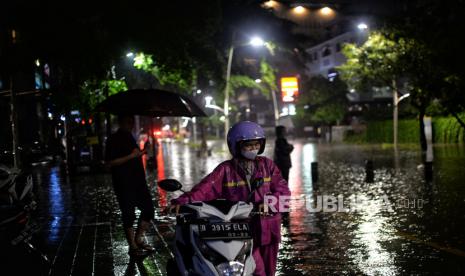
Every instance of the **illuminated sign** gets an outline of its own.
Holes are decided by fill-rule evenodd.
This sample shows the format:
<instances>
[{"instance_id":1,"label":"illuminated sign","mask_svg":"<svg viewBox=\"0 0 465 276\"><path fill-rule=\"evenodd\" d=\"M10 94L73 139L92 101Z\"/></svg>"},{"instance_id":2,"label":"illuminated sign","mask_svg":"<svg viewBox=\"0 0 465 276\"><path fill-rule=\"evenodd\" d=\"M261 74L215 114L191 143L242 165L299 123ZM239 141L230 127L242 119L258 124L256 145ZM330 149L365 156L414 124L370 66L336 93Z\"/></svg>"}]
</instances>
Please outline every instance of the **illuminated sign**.
<instances>
[{"instance_id":1,"label":"illuminated sign","mask_svg":"<svg viewBox=\"0 0 465 276\"><path fill-rule=\"evenodd\" d=\"M283 77L285 78L281 78L281 83L282 101L285 102L294 102L296 97L298 96L298 81L297 77Z\"/></svg>"}]
</instances>

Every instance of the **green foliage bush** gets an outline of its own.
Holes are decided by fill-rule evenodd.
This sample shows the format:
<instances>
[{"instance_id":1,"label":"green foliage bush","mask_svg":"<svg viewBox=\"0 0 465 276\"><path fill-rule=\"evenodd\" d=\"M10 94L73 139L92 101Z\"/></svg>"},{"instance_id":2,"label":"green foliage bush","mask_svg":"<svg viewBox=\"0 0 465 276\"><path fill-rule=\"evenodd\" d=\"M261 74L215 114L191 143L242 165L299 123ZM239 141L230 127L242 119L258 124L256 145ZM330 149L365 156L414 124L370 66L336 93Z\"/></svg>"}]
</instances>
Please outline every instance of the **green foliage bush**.
<instances>
[{"instance_id":1,"label":"green foliage bush","mask_svg":"<svg viewBox=\"0 0 465 276\"><path fill-rule=\"evenodd\" d=\"M465 143L465 131L460 125L455 118L451 117L441 117L433 120L433 138L435 143ZM465 114L461 114L460 117L463 121L465 118Z\"/></svg>"},{"instance_id":2,"label":"green foliage bush","mask_svg":"<svg viewBox=\"0 0 465 276\"><path fill-rule=\"evenodd\" d=\"M393 143L393 125L392 120L386 120L384 121L372 121L368 122L366 131L359 133L347 132L343 141L351 143ZM432 119L433 129L433 141L436 143L465 143L465 131L459 124L455 118L451 117L440 117ZM399 120L398 131L398 137L399 143L419 143L419 124L417 119L405 119ZM460 115L463 121L465 118L465 114Z\"/></svg>"}]
</instances>

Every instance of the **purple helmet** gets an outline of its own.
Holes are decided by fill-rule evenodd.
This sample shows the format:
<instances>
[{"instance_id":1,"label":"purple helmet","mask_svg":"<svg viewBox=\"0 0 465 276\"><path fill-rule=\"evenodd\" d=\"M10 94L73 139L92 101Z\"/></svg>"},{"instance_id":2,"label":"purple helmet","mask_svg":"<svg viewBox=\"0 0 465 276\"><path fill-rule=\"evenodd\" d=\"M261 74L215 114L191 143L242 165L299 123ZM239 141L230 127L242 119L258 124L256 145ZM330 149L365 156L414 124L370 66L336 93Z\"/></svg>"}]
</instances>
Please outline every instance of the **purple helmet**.
<instances>
[{"instance_id":1,"label":"purple helmet","mask_svg":"<svg viewBox=\"0 0 465 276\"><path fill-rule=\"evenodd\" d=\"M264 131L261 126L256 123L249 121L243 121L238 123L237 123L230 128L227 135L227 142L229 150L234 157L237 157L240 152L239 147L239 143L243 141L254 140L259 140L261 144L258 154L263 153L265 146L266 139Z\"/></svg>"}]
</instances>

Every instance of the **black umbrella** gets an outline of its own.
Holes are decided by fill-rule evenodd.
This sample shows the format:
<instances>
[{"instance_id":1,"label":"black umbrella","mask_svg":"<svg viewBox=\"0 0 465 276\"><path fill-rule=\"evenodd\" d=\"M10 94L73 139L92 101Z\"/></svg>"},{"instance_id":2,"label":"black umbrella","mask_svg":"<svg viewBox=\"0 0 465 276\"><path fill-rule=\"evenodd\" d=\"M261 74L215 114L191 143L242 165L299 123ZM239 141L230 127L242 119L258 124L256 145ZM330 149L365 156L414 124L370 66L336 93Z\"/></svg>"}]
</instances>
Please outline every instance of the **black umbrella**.
<instances>
[{"instance_id":1,"label":"black umbrella","mask_svg":"<svg viewBox=\"0 0 465 276\"><path fill-rule=\"evenodd\" d=\"M199 116L207 116L199 106L195 104L193 100L186 96L173 92L156 89L133 89L112 95L102 102L96 107L96 111L105 112L116 114L141 115L153 117L180 116L190 117Z\"/></svg>"}]
</instances>

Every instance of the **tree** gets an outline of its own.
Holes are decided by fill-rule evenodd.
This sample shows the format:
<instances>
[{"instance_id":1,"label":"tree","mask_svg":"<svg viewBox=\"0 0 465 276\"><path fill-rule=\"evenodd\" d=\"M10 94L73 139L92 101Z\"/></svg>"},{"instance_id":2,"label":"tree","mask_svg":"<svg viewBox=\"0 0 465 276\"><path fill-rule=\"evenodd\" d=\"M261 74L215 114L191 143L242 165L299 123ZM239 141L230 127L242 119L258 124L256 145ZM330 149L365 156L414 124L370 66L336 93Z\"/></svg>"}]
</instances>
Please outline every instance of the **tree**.
<instances>
[{"instance_id":1,"label":"tree","mask_svg":"<svg viewBox=\"0 0 465 276\"><path fill-rule=\"evenodd\" d=\"M94 79L92 80L85 81L80 90L80 97L79 106L75 107L78 109L85 115L90 115L98 104L103 101L107 97L128 89L126 82L122 79L116 79L102 80Z\"/></svg>"},{"instance_id":2,"label":"tree","mask_svg":"<svg viewBox=\"0 0 465 276\"><path fill-rule=\"evenodd\" d=\"M375 31L370 34L366 42L360 46L353 44L346 44L343 48L343 53L347 58L347 62L337 68L341 74L342 79L348 82L350 86L354 87L358 89L369 86L388 87L392 90L393 98L393 135L394 146L397 146L398 105L399 101L401 80L411 72L411 64L409 63L413 58L413 54L418 43L414 39L396 36L392 33L387 32Z\"/></svg>"},{"instance_id":3,"label":"tree","mask_svg":"<svg viewBox=\"0 0 465 276\"><path fill-rule=\"evenodd\" d=\"M396 36L409 38L411 41L415 41L415 50L409 53L410 59L406 63L406 73L411 91L411 102L418 110L421 125L424 112L432 109L428 106L432 103L446 114L454 116L460 125L465 129L465 122L460 118L459 114L465 111L465 74L462 68L465 61L465 53L462 49L465 41L463 37L456 35L465 31L465 6L462 0L445 3L437 0L417 0L403 3L403 9L387 20L386 25ZM421 127L422 148L426 149L423 132Z\"/></svg>"},{"instance_id":4,"label":"tree","mask_svg":"<svg viewBox=\"0 0 465 276\"><path fill-rule=\"evenodd\" d=\"M265 61L263 58L260 63L260 70L262 83L261 87L263 87L261 90L267 98L272 98L274 110L275 126L279 125L278 124L279 118L279 114L276 96L278 90L276 76L276 72L277 70L273 68L270 64ZM273 52L272 48L270 48L270 52Z\"/></svg>"},{"instance_id":5,"label":"tree","mask_svg":"<svg viewBox=\"0 0 465 276\"><path fill-rule=\"evenodd\" d=\"M304 92L300 95L296 106L297 110L296 118L302 123L306 123L310 122L319 125L326 125L331 126L337 124L342 121L346 113L348 102L346 95L347 91L347 85L337 77L332 82L322 76L316 76L303 83L302 87Z\"/></svg>"}]
</instances>

